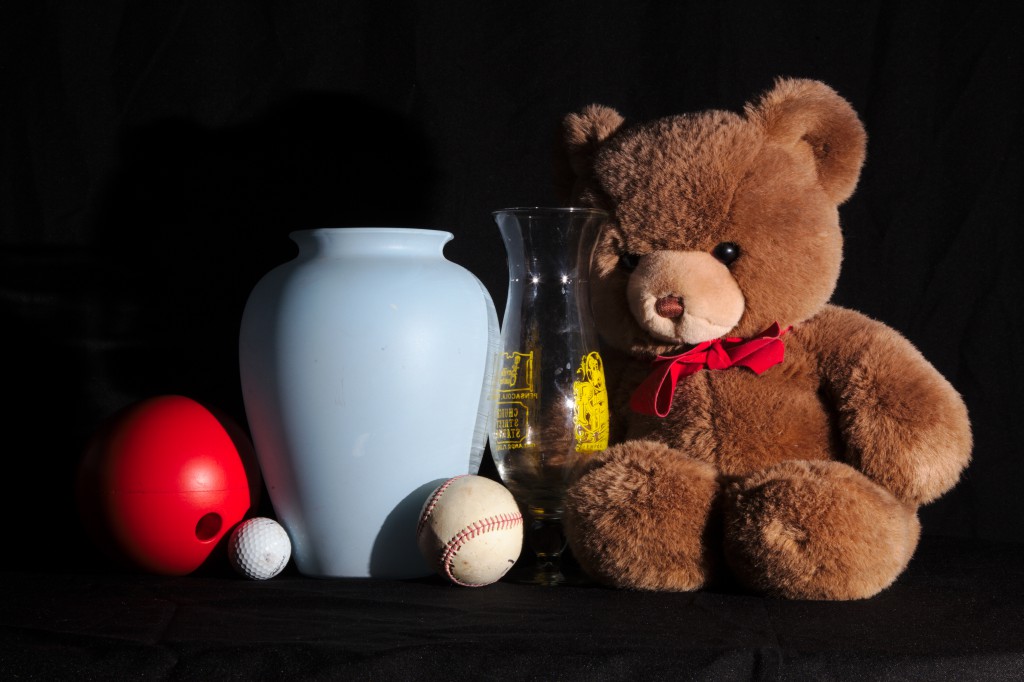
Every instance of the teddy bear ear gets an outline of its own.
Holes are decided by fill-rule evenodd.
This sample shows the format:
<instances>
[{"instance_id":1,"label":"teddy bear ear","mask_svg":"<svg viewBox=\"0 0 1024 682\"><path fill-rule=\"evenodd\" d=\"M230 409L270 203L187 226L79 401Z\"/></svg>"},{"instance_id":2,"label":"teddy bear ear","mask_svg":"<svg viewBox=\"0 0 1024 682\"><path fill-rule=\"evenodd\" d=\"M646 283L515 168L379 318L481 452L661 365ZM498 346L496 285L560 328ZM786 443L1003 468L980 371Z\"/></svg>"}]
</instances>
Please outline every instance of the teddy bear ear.
<instances>
[{"instance_id":1,"label":"teddy bear ear","mask_svg":"<svg viewBox=\"0 0 1024 682\"><path fill-rule=\"evenodd\" d=\"M561 194L572 201L578 198L582 187L588 186L593 177L593 169L594 157L601 144L622 127L624 119L616 110L603 105L591 104L579 112L566 115L562 121L560 158L557 167L557 181Z\"/></svg>"},{"instance_id":2,"label":"teddy bear ear","mask_svg":"<svg viewBox=\"0 0 1024 682\"><path fill-rule=\"evenodd\" d=\"M748 120L759 122L768 137L784 144L808 145L813 153L820 182L825 191L838 205L844 202L854 192L866 154L866 132L853 107L829 86L815 80L779 78L771 89L756 102L747 105L745 110Z\"/></svg>"}]
</instances>

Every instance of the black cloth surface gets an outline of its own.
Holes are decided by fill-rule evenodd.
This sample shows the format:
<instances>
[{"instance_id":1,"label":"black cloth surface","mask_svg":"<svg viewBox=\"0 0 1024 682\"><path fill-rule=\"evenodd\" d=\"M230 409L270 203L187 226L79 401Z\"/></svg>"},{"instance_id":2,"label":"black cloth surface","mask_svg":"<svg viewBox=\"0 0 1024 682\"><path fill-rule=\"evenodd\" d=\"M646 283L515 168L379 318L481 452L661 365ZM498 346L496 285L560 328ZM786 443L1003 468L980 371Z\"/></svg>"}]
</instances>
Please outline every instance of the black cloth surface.
<instances>
[{"instance_id":1,"label":"black cloth surface","mask_svg":"<svg viewBox=\"0 0 1024 682\"><path fill-rule=\"evenodd\" d=\"M925 540L907 572L893 586L873 599L853 602L794 602L726 592L671 594L628 592L595 587L540 587L502 582L482 588L459 588L437 578L403 581L304 578L293 571L260 583L220 574L168 578L142 574L5 572L0 583L0 669L6 679L112 679L605 680L800 680L823 679L894 680L1024 680L1024 546L932 537Z\"/></svg>"}]
</instances>

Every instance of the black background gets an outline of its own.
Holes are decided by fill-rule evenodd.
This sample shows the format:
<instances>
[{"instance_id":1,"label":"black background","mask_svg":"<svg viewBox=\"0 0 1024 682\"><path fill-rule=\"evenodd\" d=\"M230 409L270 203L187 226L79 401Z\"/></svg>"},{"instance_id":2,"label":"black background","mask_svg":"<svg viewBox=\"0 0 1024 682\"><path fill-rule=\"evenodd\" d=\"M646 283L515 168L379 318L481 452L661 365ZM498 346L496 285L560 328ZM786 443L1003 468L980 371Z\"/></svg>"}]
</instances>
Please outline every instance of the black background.
<instances>
[{"instance_id":1,"label":"black background","mask_svg":"<svg viewBox=\"0 0 1024 682\"><path fill-rule=\"evenodd\" d=\"M1 498L7 568L67 568L90 550L79 534L71 492L77 460L100 420L141 397L179 392L221 409L244 424L236 356L238 322L247 294L262 274L294 253L287 233L312 226L404 225L446 229L455 235L445 254L481 277L501 311L507 285L503 248L489 212L499 207L553 204L552 162L555 128L562 115L592 102L608 104L635 120L706 108L738 109L781 75L818 78L836 88L860 112L869 134L868 160L857 193L840 211L847 241L844 269L834 301L883 320L910 338L966 398L975 431L974 461L956 490L921 512L926 534L1024 542L1024 470L1021 240L1022 82L1020 13L1012 2L562 2L268 2L221 0L214 2L5 2L0 17L0 375L5 474Z\"/></svg>"}]
</instances>

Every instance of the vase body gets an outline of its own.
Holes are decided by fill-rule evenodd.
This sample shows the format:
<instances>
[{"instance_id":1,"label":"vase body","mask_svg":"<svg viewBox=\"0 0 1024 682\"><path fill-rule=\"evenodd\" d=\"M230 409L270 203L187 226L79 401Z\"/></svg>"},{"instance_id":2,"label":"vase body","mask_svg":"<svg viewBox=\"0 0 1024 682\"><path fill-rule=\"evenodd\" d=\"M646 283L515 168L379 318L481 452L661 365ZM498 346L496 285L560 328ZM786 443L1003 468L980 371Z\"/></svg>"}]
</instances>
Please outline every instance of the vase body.
<instances>
[{"instance_id":1,"label":"vase body","mask_svg":"<svg viewBox=\"0 0 1024 682\"><path fill-rule=\"evenodd\" d=\"M454 475L477 472L485 445L491 402L486 389L495 365L499 330L493 304L481 282L467 270L443 258L442 248L453 236L447 232L401 228L327 228L293 233L299 256L268 273L251 292L242 319L239 350L243 398L256 452L276 515L289 534L298 571L310 576L410 578L432 573L416 547L415 526L420 507L435 485Z\"/></svg>"},{"instance_id":2,"label":"vase body","mask_svg":"<svg viewBox=\"0 0 1024 682\"><path fill-rule=\"evenodd\" d=\"M507 250L509 274L508 296L501 328L501 364L492 398L494 406L490 437L491 451L501 478L528 514L527 543L537 555L537 565L516 572L530 582L555 585L565 580L558 563L564 544L560 524L564 507L563 496L569 477L587 458L607 447L609 435L609 409L603 367L589 303L589 279L592 255L607 214L591 209L522 208L497 211L494 215Z\"/></svg>"}]
</instances>

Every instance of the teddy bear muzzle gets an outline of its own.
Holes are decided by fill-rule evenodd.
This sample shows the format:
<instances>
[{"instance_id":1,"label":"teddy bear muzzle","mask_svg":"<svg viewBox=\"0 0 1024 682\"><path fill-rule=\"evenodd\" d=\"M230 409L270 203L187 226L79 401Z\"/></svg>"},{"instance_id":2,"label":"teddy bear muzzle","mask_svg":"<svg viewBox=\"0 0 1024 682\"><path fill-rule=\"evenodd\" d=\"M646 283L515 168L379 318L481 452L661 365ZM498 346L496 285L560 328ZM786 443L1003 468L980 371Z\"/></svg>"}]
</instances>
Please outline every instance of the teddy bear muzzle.
<instances>
[{"instance_id":1,"label":"teddy bear muzzle","mask_svg":"<svg viewBox=\"0 0 1024 682\"><path fill-rule=\"evenodd\" d=\"M650 335L660 341L675 344L695 344L725 336L739 323L745 309L745 299L736 281L726 266L710 254L696 251L658 251L643 255L630 275L627 286L627 297L630 309L638 324Z\"/></svg>"}]
</instances>

